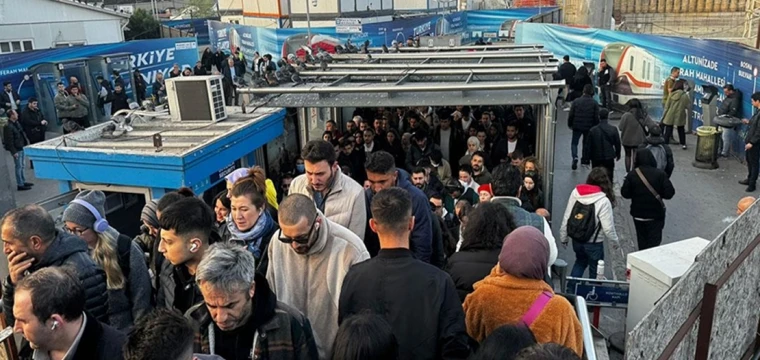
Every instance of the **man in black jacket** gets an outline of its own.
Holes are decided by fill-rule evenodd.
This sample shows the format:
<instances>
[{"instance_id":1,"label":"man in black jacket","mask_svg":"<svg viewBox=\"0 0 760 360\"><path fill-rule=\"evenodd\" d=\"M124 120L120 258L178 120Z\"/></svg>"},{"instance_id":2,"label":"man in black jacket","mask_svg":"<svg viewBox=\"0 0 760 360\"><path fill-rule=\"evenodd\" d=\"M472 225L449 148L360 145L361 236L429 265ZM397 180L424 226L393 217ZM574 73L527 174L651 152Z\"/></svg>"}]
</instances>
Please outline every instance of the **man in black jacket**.
<instances>
[{"instance_id":1,"label":"man in black jacket","mask_svg":"<svg viewBox=\"0 0 760 360\"><path fill-rule=\"evenodd\" d=\"M58 231L50 214L40 206L32 204L9 211L0 222L1 233L4 244L4 252L8 257L9 275L3 283L3 310L7 323L12 324L14 320L14 295L17 285L30 273L49 267L70 267L83 284L86 299L81 302L95 320L107 322L107 297L106 276L102 269L91 260L86 243L74 235Z\"/></svg>"},{"instance_id":2,"label":"man in black jacket","mask_svg":"<svg viewBox=\"0 0 760 360\"><path fill-rule=\"evenodd\" d=\"M459 166L459 160L464 154L466 147L464 136L460 130L462 127L452 127L452 121L449 113L442 117L441 116L439 125L435 128L433 136L433 141L440 149L444 159L448 161L451 166L452 173L458 172Z\"/></svg>"},{"instance_id":3,"label":"man in black jacket","mask_svg":"<svg viewBox=\"0 0 760 360\"><path fill-rule=\"evenodd\" d=\"M0 108L4 109L7 113L11 110L20 110L20 97L18 93L12 89L12 82L4 82L3 86L4 86L3 90L0 94Z\"/></svg>"},{"instance_id":4,"label":"man in black jacket","mask_svg":"<svg viewBox=\"0 0 760 360\"><path fill-rule=\"evenodd\" d=\"M599 124L589 130L588 135L588 139L584 145L583 153L590 159L592 167L603 167L607 170L610 180L614 182L614 172L615 162L619 160L621 155L621 142L619 133L616 127L608 124L608 117L609 111L605 108L599 109Z\"/></svg>"},{"instance_id":5,"label":"man in black jacket","mask_svg":"<svg viewBox=\"0 0 760 360\"><path fill-rule=\"evenodd\" d=\"M598 84L600 88L600 99L602 103L602 106L608 109L611 109L611 87L614 83L617 77L615 71L606 61L606 59L600 59L600 66L598 74Z\"/></svg>"},{"instance_id":6,"label":"man in black jacket","mask_svg":"<svg viewBox=\"0 0 760 360\"><path fill-rule=\"evenodd\" d=\"M727 84L723 87L725 98L719 107L717 112L718 116L723 116L737 119L741 119L741 98L740 93L736 90L732 84ZM723 144L721 154L721 156L728 157L732 143L734 138L735 128L721 127L722 131L722 138Z\"/></svg>"},{"instance_id":7,"label":"man in black jacket","mask_svg":"<svg viewBox=\"0 0 760 360\"><path fill-rule=\"evenodd\" d=\"M369 221L371 229L379 235L381 249L377 257L355 265L348 272L344 280L339 302L339 323L353 315L368 310L385 318L391 326L399 344L399 359L466 359L469 354L468 340L464 319L464 313L452 280L444 271L414 259L409 247L409 237L415 222L412 212L412 203L408 193L402 189L394 187L378 192L374 197L371 204L373 217Z\"/></svg>"},{"instance_id":8,"label":"man in black jacket","mask_svg":"<svg viewBox=\"0 0 760 360\"><path fill-rule=\"evenodd\" d=\"M740 184L748 186L746 190L748 192L754 192L756 189L756 184L760 167L760 112L755 112L751 119L743 119L743 124L749 124L749 128L745 137L745 151L748 170L748 178L739 182ZM755 92L751 97L753 107L760 109L760 92Z\"/></svg>"},{"instance_id":9,"label":"man in black jacket","mask_svg":"<svg viewBox=\"0 0 760 360\"><path fill-rule=\"evenodd\" d=\"M646 138L646 143L641 146L644 148L648 148L653 154L657 163L657 167L664 171L669 179L671 176L675 165L672 150L663 138L659 127L652 127L649 132L649 134ZM661 148L665 155L665 164L660 164L657 155L654 153L658 151L657 147Z\"/></svg>"},{"instance_id":10,"label":"man in black jacket","mask_svg":"<svg viewBox=\"0 0 760 360\"><path fill-rule=\"evenodd\" d=\"M38 100L33 97L28 100L27 105L21 113L20 116L20 122L28 139L30 144L34 144L45 140L45 133L48 122L44 118L42 113L38 107Z\"/></svg>"},{"instance_id":11,"label":"man in black jacket","mask_svg":"<svg viewBox=\"0 0 760 360\"><path fill-rule=\"evenodd\" d=\"M569 90L569 85L572 84L573 79L578 69L570 62L570 58L567 54L563 58L563 63L558 69L559 74L561 79L565 81L564 93L563 102L567 97Z\"/></svg>"},{"instance_id":12,"label":"man in black jacket","mask_svg":"<svg viewBox=\"0 0 760 360\"><path fill-rule=\"evenodd\" d=\"M583 89L583 96L573 101L570 110L568 118L568 126L573 130L573 134L571 144L571 153L573 158L572 169L576 171L578 162L578 144L581 136L583 136L583 147L585 151L588 135L590 129L599 123L599 106L593 98L594 91L592 85L586 85ZM584 152L582 155L581 163L588 166L589 162L588 154Z\"/></svg>"},{"instance_id":13,"label":"man in black jacket","mask_svg":"<svg viewBox=\"0 0 760 360\"><path fill-rule=\"evenodd\" d=\"M24 170L25 165L24 158L24 153L23 148L30 143L29 142L18 119L18 112L14 110L9 110L9 121L4 130L3 136L3 142L6 150L10 152L14 158L15 172L18 191L30 190L32 185L34 184L26 182Z\"/></svg>"},{"instance_id":14,"label":"man in black jacket","mask_svg":"<svg viewBox=\"0 0 760 360\"><path fill-rule=\"evenodd\" d=\"M85 313L86 301L86 290L83 285L70 270L57 267L51 267L37 271L20 281L14 297L13 314L16 320L14 329L22 334L34 350L33 359L101 360L122 359L123 353L122 347L126 340L126 336L112 327L102 324L89 313Z\"/></svg>"}]
</instances>

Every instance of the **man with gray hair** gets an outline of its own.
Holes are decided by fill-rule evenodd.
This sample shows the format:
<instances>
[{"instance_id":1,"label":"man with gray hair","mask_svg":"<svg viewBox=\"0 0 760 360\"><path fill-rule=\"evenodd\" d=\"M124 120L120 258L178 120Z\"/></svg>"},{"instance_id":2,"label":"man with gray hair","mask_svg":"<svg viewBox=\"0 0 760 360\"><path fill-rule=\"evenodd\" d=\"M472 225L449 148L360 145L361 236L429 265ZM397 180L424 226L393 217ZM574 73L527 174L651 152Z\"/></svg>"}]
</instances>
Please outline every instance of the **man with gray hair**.
<instances>
[{"instance_id":1,"label":"man with gray hair","mask_svg":"<svg viewBox=\"0 0 760 360\"><path fill-rule=\"evenodd\" d=\"M361 239L348 229L330 220L318 210L310 198L301 194L292 194L285 198L279 207L279 220L280 230L275 233L268 248L269 264L266 276L273 290L281 301L302 311L312 322L315 329L314 335L321 359L327 359L331 357L333 345L338 329L338 302L344 278L350 267L369 258L369 254Z\"/></svg>"},{"instance_id":2,"label":"man with gray hair","mask_svg":"<svg viewBox=\"0 0 760 360\"><path fill-rule=\"evenodd\" d=\"M257 359L262 357L272 359L318 359L318 353L309 320L298 310L277 301L277 297L264 277L256 271L255 259L251 253L240 247L229 243L218 243L209 247L197 268L195 279L205 301L189 309L186 315L192 321L195 334L194 353L218 355L225 359Z\"/></svg>"}]
</instances>

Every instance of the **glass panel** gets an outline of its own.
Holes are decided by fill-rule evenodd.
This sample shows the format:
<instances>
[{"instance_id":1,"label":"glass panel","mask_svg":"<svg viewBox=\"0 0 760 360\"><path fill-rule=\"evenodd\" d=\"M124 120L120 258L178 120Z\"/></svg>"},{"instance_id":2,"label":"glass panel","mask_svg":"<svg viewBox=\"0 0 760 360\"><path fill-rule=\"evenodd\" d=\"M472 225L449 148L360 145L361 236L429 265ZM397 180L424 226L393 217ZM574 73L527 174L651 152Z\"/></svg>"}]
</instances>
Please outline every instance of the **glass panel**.
<instances>
[{"instance_id":1,"label":"glass panel","mask_svg":"<svg viewBox=\"0 0 760 360\"><path fill-rule=\"evenodd\" d=\"M7 53L11 51L10 48L10 44L7 42L4 42L0 43L0 53Z\"/></svg>"},{"instance_id":2,"label":"glass panel","mask_svg":"<svg viewBox=\"0 0 760 360\"><path fill-rule=\"evenodd\" d=\"M21 44L19 41L13 41L12 43L11 41L12 51L15 52L20 52L22 51Z\"/></svg>"},{"instance_id":3,"label":"glass panel","mask_svg":"<svg viewBox=\"0 0 760 360\"><path fill-rule=\"evenodd\" d=\"M32 41L24 41L23 43L24 51L28 51L33 50L33 46Z\"/></svg>"}]
</instances>

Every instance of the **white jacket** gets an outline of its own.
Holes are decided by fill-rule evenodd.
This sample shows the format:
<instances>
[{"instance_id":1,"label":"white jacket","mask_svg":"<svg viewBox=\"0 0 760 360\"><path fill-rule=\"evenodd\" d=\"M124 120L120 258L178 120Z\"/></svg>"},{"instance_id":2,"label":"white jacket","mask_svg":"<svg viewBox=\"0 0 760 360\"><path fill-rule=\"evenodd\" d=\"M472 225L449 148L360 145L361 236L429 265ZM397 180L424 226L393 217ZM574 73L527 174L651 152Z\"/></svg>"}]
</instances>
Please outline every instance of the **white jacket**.
<instances>
[{"instance_id":1,"label":"white jacket","mask_svg":"<svg viewBox=\"0 0 760 360\"><path fill-rule=\"evenodd\" d=\"M591 239L588 243L601 243L606 238L615 242L619 241L616 231L614 221L612 204L603 191L597 186L585 184L580 184L572 192L568 201L565 213L564 214L560 230L560 239L562 243L566 243L570 240L567 236L567 223L576 202L577 201L585 205L594 204L597 222L597 225L601 224L601 231L596 239Z\"/></svg>"}]
</instances>

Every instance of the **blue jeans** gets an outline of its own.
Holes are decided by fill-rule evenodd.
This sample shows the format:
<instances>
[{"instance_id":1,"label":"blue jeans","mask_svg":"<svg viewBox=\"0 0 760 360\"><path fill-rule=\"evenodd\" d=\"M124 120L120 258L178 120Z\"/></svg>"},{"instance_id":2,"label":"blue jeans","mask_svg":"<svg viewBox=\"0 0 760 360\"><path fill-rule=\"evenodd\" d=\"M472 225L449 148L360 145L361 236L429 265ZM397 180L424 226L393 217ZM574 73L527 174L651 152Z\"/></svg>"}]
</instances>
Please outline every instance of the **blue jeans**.
<instances>
[{"instance_id":1,"label":"blue jeans","mask_svg":"<svg viewBox=\"0 0 760 360\"><path fill-rule=\"evenodd\" d=\"M581 135L583 137L583 141L582 145L584 150L582 154L581 163L586 164L589 162L587 156L589 155L585 153L585 147L587 142L587 138L589 131L573 130L573 133L571 143L571 153L574 160L578 159L578 147Z\"/></svg>"},{"instance_id":2,"label":"blue jeans","mask_svg":"<svg viewBox=\"0 0 760 360\"><path fill-rule=\"evenodd\" d=\"M16 156L14 156L15 171L16 181L18 187L23 187L26 182L24 172L25 163L24 160L25 156L23 151L19 151Z\"/></svg>"},{"instance_id":3,"label":"blue jeans","mask_svg":"<svg viewBox=\"0 0 760 360\"><path fill-rule=\"evenodd\" d=\"M572 244L576 257L575 262L571 271L571 277L582 277L588 267L589 273L588 278L595 279L597 275L597 262L604 259L604 249L603 242L597 243L580 243L573 241Z\"/></svg>"}]
</instances>

